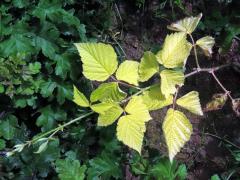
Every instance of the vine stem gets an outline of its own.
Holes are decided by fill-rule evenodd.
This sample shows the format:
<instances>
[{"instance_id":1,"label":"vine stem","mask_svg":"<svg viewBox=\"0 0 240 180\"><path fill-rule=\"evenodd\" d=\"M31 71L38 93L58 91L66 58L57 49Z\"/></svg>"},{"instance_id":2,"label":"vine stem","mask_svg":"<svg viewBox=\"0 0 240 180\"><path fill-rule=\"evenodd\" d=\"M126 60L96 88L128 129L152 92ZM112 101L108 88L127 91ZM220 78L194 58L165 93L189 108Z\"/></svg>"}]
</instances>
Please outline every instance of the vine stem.
<instances>
[{"instance_id":1,"label":"vine stem","mask_svg":"<svg viewBox=\"0 0 240 180\"><path fill-rule=\"evenodd\" d=\"M197 54L196 44L191 34L188 34L190 37L193 45L195 58L196 63L197 67L197 69L200 69L200 67Z\"/></svg>"},{"instance_id":2,"label":"vine stem","mask_svg":"<svg viewBox=\"0 0 240 180\"><path fill-rule=\"evenodd\" d=\"M215 74L213 70L211 73L215 80L223 90L228 96L231 100L233 103L234 100L231 95L230 93L231 92L227 90L219 80Z\"/></svg>"},{"instance_id":3,"label":"vine stem","mask_svg":"<svg viewBox=\"0 0 240 180\"><path fill-rule=\"evenodd\" d=\"M206 135L214 137L220 140L221 141L225 142L231 145L240 150L240 147L239 146L224 138L218 136L214 134L208 133L204 133L204 135Z\"/></svg>"},{"instance_id":4,"label":"vine stem","mask_svg":"<svg viewBox=\"0 0 240 180\"><path fill-rule=\"evenodd\" d=\"M33 144L38 141L38 140L51 134L55 134L59 131L64 129L66 126L70 126L69 125L81 120L84 118L85 118L93 114L94 112L92 111L88 113L83 115L68 122L55 128L40 135L30 141L28 141L26 142L30 145L31 144ZM51 136L52 138L52 135Z\"/></svg>"},{"instance_id":5,"label":"vine stem","mask_svg":"<svg viewBox=\"0 0 240 180\"><path fill-rule=\"evenodd\" d=\"M118 80L113 76L111 76L111 79L120 84L124 86L134 88L140 90L142 89L138 87L124 82Z\"/></svg>"}]
</instances>

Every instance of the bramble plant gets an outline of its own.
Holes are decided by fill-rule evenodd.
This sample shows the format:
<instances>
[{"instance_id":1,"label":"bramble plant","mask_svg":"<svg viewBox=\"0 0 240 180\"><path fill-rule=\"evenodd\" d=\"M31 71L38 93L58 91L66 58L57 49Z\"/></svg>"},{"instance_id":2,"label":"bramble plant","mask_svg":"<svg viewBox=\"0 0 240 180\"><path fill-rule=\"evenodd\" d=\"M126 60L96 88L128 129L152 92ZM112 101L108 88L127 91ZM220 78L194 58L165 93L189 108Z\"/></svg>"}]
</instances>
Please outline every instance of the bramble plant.
<instances>
[{"instance_id":1,"label":"bramble plant","mask_svg":"<svg viewBox=\"0 0 240 180\"><path fill-rule=\"evenodd\" d=\"M111 45L100 43L76 43L75 45L80 55L83 66L83 74L88 80L103 82L91 94L89 99L74 86L74 102L81 107L90 108L90 112L68 122L56 128L46 132L23 144L16 145L14 150L8 153L8 156L16 152L21 152L23 148L29 145L41 142L37 154L45 150L47 144L56 133L62 130L67 126L93 114L98 112L98 126L108 126L114 123L117 123L116 133L118 140L141 154L142 145L146 128L146 123L152 119L150 111L157 110L167 106L168 108L162 127L168 149L169 158L171 162L175 156L190 138L192 133L192 124L183 112L176 109L177 106L186 109L192 113L198 115L203 115L198 92L192 91L178 98L178 91L184 84L184 79L201 72L209 72L224 91L225 102L229 96L236 108L238 100L233 99L228 90L224 87L215 74L216 71L230 65L223 65L218 67L208 68L201 68L198 61L197 47L201 48L206 56L211 56L214 43L214 38L207 36L200 38L195 42L192 35L202 17L202 13L196 17L188 17L171 24L168 28L176 32L167 35L161 50L156 55L149 51L145 52L140 62L130 60L126 60L118 65L117 55ZM197 66L191 73L185 74L185 65L192 49L194 54ZM160 75L159 83L144 87L142 82L146 82L155 74ZM120 86L134 89L138 92L131 94L123 91ZM212 102L208 104L209 108L216 109L216 102ZM190 38L191 42L186 39Z\"/></svg>"}]
</instances>

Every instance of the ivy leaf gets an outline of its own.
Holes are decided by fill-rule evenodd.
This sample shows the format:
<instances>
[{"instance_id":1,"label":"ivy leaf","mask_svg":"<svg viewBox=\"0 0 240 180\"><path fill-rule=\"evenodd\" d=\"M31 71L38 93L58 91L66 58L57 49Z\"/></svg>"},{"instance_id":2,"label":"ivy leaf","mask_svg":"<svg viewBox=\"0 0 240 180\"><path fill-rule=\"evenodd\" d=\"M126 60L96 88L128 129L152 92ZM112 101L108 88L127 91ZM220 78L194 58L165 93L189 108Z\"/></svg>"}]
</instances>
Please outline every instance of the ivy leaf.
<instances>
[{"instance_id":1,"label":"ivy leaf","mask_svg":"<svg viewBox=\"0 0 240 180\"><path fill-rule=\"evenodd\" d=\"M161 91L167 98L170 94L174 94L176 91L176 85L181 86L183 85L184 81L184 75L183 73L179 71L169 70L164 70L160 72L161 80Z\"/></svg>"},{"instance_id":2,"label":"ivy leaf","mask_svg":"<svg viewBox=\"0 0 240 180\"><path fill-rule=\"evenodd\" d=\"M88 180L107 179L111 179L111 177L114 177L114 179L120 179L121 175L122 177L121 170L119 167L119 162L115 160L117 159L117 158L105 153L104 153L99 157L97 157L89 161L90 167L89 167L87 172L88 176L87 178Z\"/></svg>"},{"instance_id":3,"label":"ivy leaf","mask_svg":"<svg viewBox=\"0 0 240 180\"><path fill-rule=\"evenodd\" d=\"M83 63L83 73L85 77L91 80L104 81L110 77L115 71L117 68L118 63L117 60L117 56L112 46L101 43L77 43L75 45L81 57L81 59Z\"/></svg>"},{"instance_id":4,"label":"ivy leaf","mask_svg":"<svg viewBox=\"0 0 240 180\"><path fill-rule=\"evenodd\" d=\"M120 64L119 68L117 70L116 74L116 78L121 81L124 81L130 84L132 84L138 86L138 78L139 80L138 69L139 63L135 61L127 60L125 61L124 62Z\"/></svg>"},{"instance_id":5,"label":"ivy leaf","mask_svg":"<svg viewBox=\"0 0 240 180\"><path fill-rule=\"evenodd\" d=\"M122 141L124 144L137 151L141 154L141 151L144 134L146 130L145 123L146 122L141 119L139 119L139 116L135 115L125 115L127 116L122 116L119 120L117 126L117 136L118 140Z\"/></svg>"},{"instance_id":6,"label":"ivy leaf","mask_svg":"<svg viewBox=\"0 0 240 180\"><path fill-rule=\"evenodd\" d=\"M201 12L198 16L194 17L193 16L185 18L174 23L172 23L169 27L168 25L168 29L175 31L185 32L186 33L191 34L196 28L199 22L202 17L202 13Z\"/></svg>"},{"instance_id":7,"label":"ivy leaf","mask_svg":"<svg viewBox=\"0 0 240 180\"><path fill-rule=\"evenodd\" d=\"M160 109L173 103L173 97L174 96L170 95L166 98L162 93L159 84L158 84L152 87L148 90L144 92L142 97L143 101L146 105L149 111L150 110L155 110Z\"/></svg>"},{"instance_id":8,"label":"ivy leaf","mask_svg":"<svg viewBox=\"0 0 240 180\"><path fill-rule=\"evenodd\" d=\"M211 56L212 52L212 48L215 43L215 42L214 38L210 36L206 36L206 37L201 38L198 40L197 40L196 44L201 48L206 56Z\"/></svg>"},{"instance_id":9,"label":"ivy leaf","mask_svg":"<svg viewBox=\"0 0 240 180\"><path fill-rule=\"evenodd\" d=\"M114 101L118 102L122 100L126 97L127 94L120 89L118 85L119 84L115 82L112 82L108 83L104 83L100 85L97 89L93 91L90 97L91 102L101 101L105 101L109 99L110 99Z\"/></svg>"},{"instance_id":10,"label":"ivy leaf","mask_svg":"<svg viewBox=\"0 0 240 180\"><path fill-rule=\"evenodd\" d=\"M167 68L171 68L182 67L184 63L189 55L190 54L191 46L188 42L186 38L186 34L181 32L177 33L174 33L166 36L163 46L163 49L158 52L156 56L159 63L162 64Z\"/></svg>"},{"instance_id":11,"label":"ivy leaf","mask_svg":"<svg viewBox=\"0 0 240 180\"><path fill-rule=\"evenodd\" d=\"M176 154L177 154L187 141L189 141L192 131L192 126L190 122L185 115L181 112L170 108L168 111L163 123L163 130L166 141L168 147L169 157L170 161L172 162Z\"/></svg>"},{"instance_id":12,"label":"ivy leaf","mask_svg":"<svg viewBox=\"0 0 240 180\"><path fill-rule=\"evenodd\" d=\"M199 98L199 93L196 91L192 91L188 93L177 100L176 103L180 106L186 109L195 114L199 115L203 115L203 114Z\"/></svg>"},{"instance_id":13,"label":"ivy leaf","mask_svg":"<svg viewBox=\"0 0 240 180\"><path fill-rule=\"evenodd\" d=\"M143 82L148 80L150 78L156 73L159 71L159 67L156 56L152 53L152 52L148 51L147 52L146 51L141 59L141 61L139 65L139 81Z\"/></svg>"},{"instance_id":14,"label":"ivy leaf","mask_svg":"<svg viewBox=\"0 0 240 180\"><path fill-rule=\"evenodd\" d=\"M88 100L83 93L80 92L76 87L77 86L73 86L74 91L73 94L73 102L74 102L78 105L84 107L89 107L90 105L89 101Z\"/></svg>"},{"instance_id":15,"label":"ivy leaf","mask_svg":"<svg viewBox=\"0 0 240 180\"><path fill-rule=\"evenodd\" d=\"M85 176L85 172L87 168L86 165L83 165L81 166L78 160L74 160L67 158L65 159L59 159L55 162L56 168L57 174L58 172L58 178L59 176L60 180L84 180Z\"/></svg>"},{"instance_id":16,"label":"ivy leaf","mask_svg":"<svg viewBox=\"0 0 240 180\"><path fill-rule=\"evenodd\" d=\"M132 100L130 100L125 108L125 111L130 114L133 115L139 119L144 120L142 121L146 122L152 119L149 113L148 109L143 100L141 96L135 96L130 99Z\"/></svg>"}]
</instances>

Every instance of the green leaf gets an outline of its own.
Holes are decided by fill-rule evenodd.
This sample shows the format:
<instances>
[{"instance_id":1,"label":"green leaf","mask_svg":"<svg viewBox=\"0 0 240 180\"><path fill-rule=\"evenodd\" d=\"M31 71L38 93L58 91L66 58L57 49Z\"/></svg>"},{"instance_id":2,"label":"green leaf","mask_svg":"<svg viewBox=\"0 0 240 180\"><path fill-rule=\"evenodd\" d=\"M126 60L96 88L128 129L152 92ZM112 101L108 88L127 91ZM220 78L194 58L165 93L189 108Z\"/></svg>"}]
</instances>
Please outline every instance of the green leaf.
<instances>
[{"instance_id":1,"label":"green leaf","mask_svg":"<svg viewBox=\"0 0 240 180\"><path fill-rule=\"evenodd\" d=\"M182 67L190 53L191 47L186 38L186 34L181 32L179 33L175 33L168 35L167 36L165 39L162 50L159 51L156 56L159 63L166 67L167 68L171 68Z\"/></svg>"},{"instance_id":2,"label":"green leaf","mask_svg":"<svg viewBox=\"0 0 240 180\"><path fill-rule=\"evenodd\" d=\"M47 148L48 142L50 141L45 141L47 142L43 142L39 147L37 151L33 153L35 153L38 154L46 150Z\"/></svg>"},{"instance_id":3,"label":"green leaf","mask_svg":"<svg viewBox=\"0 0 240 180\"><path fill-rule=\"evenodd\" d=\"M11 115L8 116L0 122L0 136L3 136L6 140L10 140L13 139L17 130L17 118L15 116Z\"/></svg>"},{"instance_id":4,"label":"green leaf","mask_svg":"<svg viewBox=\"0 0 240 180\"><path fill-rule=\"evenodd\" d=\"M29 66L29 72L30 70L31 74L36 74L40 72L41 67L41 63L37 62L33 62L35 63L29 63L28 68Z\"/></svg>"},{"instance_id":5,"label":"green leaf","mask_svg":"<svg viewBox=\"0 0 240 180\"><path fill-rule=\"evenodd\" d=\"M122 141L124 144L137 151L141 154L142 142L143 142L144 134L146 130L145 123L146 122L141 119L139 119L139 117L135 115L125 115L127 116L122 116L119 120L117 126L117 136L118 140Z\"/></svg>"},{"instance_id":6,"label":"green leaf","mask_svg":"<svg viewBox=\"0 0 240 180\"><path fill-rule=\"evenodd\" d=\"M87 179L89 180L108 179L113 179L110 177L114 177L114 179L122 179L119 177L123 176L121 174L121 169L119 168L120 166L118 161L115 160L117 159L116 157L112 157L112 156L113 155L104 153L99 157L97 157L89 161L90 167L89 167L87 172L88 176Z\"/></svg>"},{"instance_id":7,"label":"green leaf","mask_svg":"<svg viewBox=\"0 0 240 180\"><path fill-rule=\"evenodd\" d=\"M61 109L58 107L53 107L49 105L45 107L40 109L39 112L42 114L37 118L36 125L42 127L42 131L46 131L51 129L56 125L57 121L62 121L66 120L67 116L67 112L66 114L65 110Z\"/></svg>"},{"instance_id":8,"label":"green leaf","mask_svg":"<svg viewBox=\"0 0 240 180\"><path fill-rule=\"evenodd\" d=\"M83 73L85 77L91 80L104 81L107 79L116 71L118 63L117 60L117 56L112 46L110 45L105 44L101 43L78 43L74 45L76 46L81 57L81 59L83 63Z\"/></svg>"},{"instance_id":9,"label":"green leaf","mask_svg":"<svg viewBox=\"0 0 240 180\"><path fill-rule=\"evenodd\" d=\"M118 102L122 100L126 97L127 94L120 89L118 85L119 84L115 82L111 82L109 83L104 83L100 85L97 89L93 91L90 97L91 102L102 101L100 102L105 101L110 99L111 100Z\"/></svg>"},{"instance_id":10,"label":"green leaf","mask_svg":"<svg viewBox=\"0 0 240 180\"><path fill-rule=\"evenodd\" d=\"M138 86L138 78L139 80L138 69L139 63L135 61L127 60L125 61L124 62L120 64L119 68L117 70L116 74L116 78L121 81L124 81L130 84L132 84Z\"/></svg>"},{"instance_id":11,"label":"green leaf","mask_svg":"<svg viewBox=\"0 0 240 180\"><path fill-rule=\"evenodd\" d=\"M203 115L203 114L199 98L199 93L196 91L192 91L188 93L177 100L176 103L180 106L186 109L195 114L199 115Z\"/></svg>"},{"instance_id":12,"label":"green leaf","mask_svg":"<svg viewBox=\"0 0 240 180\"><path fill-rule=\"evenodd\" d=\"M84 107L89 107L90 105L89 101L88 100L83 93L81 93L74 85L73 87L74 90L73 95L73 102L74 102L78 105Z\"/></svg>"},{"instance_id":13,"label":"green leaf","mask_svg":"<svg viewBox=\"0 0 240 180\"><path fill-rule=\"evenodd\" d=\"M170 30L184 32L190 34L195 30L202 16L202 14L201 12L198 16L194 17L193 16L185 18L174 23L173 23L169 26L168 27Z\"/></svg>"},{"instance_id":14,"label":"green leaf","mask_svg":"<svg viewBox=\"0 0 240 180\"><path fill-rule=\"evenodd\" d=\"M14 34L12 35L11 35L10 39L4 40L6 41L1 42L0 47L0 54L3 54L6 58L6 56L15 55L18 53L24 53L29 54L34 53L34 50L31 39L21 34Z\"/></svg>"},{"instance_id":15,"label":"green leaf","mask_svg":"<svg viewBox=\"0 0 240 180\"><path fill-rule=\"evenodd\" d=\"M56 62L57 61L55 69L55 74L63 78L64 79L66 78L67 74L68 71L69 73L70 69L70 64L67 58L65 57L67 56L61 55L56 55L55 58Z\"/></svg>"},{"instance_id":16,"label":"green leaf","mask_svg":"<svg viewBox=\"0 0 240 180\"><path fill-rule=\"evenodd\" d=\"M212 52L212 48L215 43L215 41L213 37L209 36L206 36L202 38L201 37L198 41L197 39L196 45L197 45L202 49L206 56L211 56Z\"/></svg>"},{"instance_id":17,"label":"green leaf","mask_svg":"<svg viewBox=\"0 0 240 180\"><path fill-rule=\"evenodd\" d=\"M5 89L3 85L1 83L0 85L0 93L4 93Z\"/></svg>"},{"instance_id":18,"label":"green leaf","mask_svg":"<svg viewBox=\"0 0 240 180\"><path fill-rule=\"evenodd\" d=\"M0 150L2 150L6 147L6 143L5 140L1 139L0 140Z\"/></svg>"},{"instance_id":19,"label":"green leaf","mask_svg":"<svg viewBox=\"0 0 240 180\"><path fill-rule=\"evenodd\" d=\"M144 92L142 98L144 103L147 106L148 110L155 110L160 109L171 104L172 104L173 100L173 96L171 95L166 98L162 93L159 84L156 85L152 87L148 90Z\"/></svg>"},{"instance_id":20,"label":"green leaf","mask_svg":"<svg viewBox=\"0 0 240 180\"><path fill-rule=\"evenodd\" d=\"M132 97L125 108L125 111L130 114L135 116L136 117L138 118L136 119L140 119L145 122L146 122L152 119L150 115L147 107L144 102L142 98L142 96L136 96Z\"/></svg>"},{"instance_id":21,"label":"green leaf","mask_svg":"<svg viewBox=\"0 0 240 180\"><path fill-rule=\"evenodd\" d=\"M163 130L166 141L168 148L169 158L172 163L173 159L175 156L180 150L184 145L186 142L190 140L190 137L192 133L192 126L190 122L185 115L181 112L170 108L167 112L167 114L164 120L163 125Z\"/></svg>"},{"instance_id":22,"label":"green leaf","mask_svg":"<svg viewBox=\"0 0 240 180\"><path fill-rule=\"evenodd\" d=\"M167 98L170 94L174 94L176 91L176 85L181 86L183 85L184 81L184 75L183 73L179 71L169 70L164 70L160 72L161 80L161 91Z\"/></svg>"},{"instance_id":23,"label":"green leaf","mask_svg":"<svg viewBox=\"0 0 240 180\"><path fill-rule=\"evenodd\" d=\"M152 52L148 51L147 52L146 51L141 59L141 61L139 65L139 81L143 82L148 80L150 78L156 73L159 71L159 67L156 56L152 53Z\"/></svg>"},{"instance_id":24,"label":"green leaf","mask_svg":"<svg viewBox=\"0 0 240 180\"><path fill-rule=\"evenodd\" d=\"M212 176L211 175L211 180L221 180L221 178L216 174Z\"/></svg>"},{"instance_id":25,"label":"green leaf","mask_svg":"<svg viewBox=\"0 0 240 180\"><path fill-rule=\"evenodd\" d=\"M60 179L61 180L84 180L85 176L85 172L87 168L86 165L83 165L81 166L78 160L74 160L66 158L67 159L61 159L57 160L55 164L56 166L56 170Z\"/></svg>"},{"instance_id":26,"label":"green leaf","mask_svg":"<svg viewBox=\"0 0 240 180\"><path fill-rule=\"evenodd\" d=\"M48 40L46 40L46 39L39 36L36 36L34 40L35 44L36 47L42 50L42 52L44 55L45 56L51 59L54 59L56 54L56 50L58 50L58 47L54 44Z\"/></svg>"}]
</instances>

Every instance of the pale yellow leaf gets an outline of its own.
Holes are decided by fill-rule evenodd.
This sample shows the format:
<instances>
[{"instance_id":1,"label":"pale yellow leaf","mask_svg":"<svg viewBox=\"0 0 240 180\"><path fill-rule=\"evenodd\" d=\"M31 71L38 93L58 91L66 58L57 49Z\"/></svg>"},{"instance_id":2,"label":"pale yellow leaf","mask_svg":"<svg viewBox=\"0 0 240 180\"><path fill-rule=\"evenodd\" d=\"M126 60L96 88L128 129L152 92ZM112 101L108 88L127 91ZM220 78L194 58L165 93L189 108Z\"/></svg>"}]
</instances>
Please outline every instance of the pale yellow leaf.
<instances>
[{"instance_id":1,"label":"pale yellow leaf","mask_svg":"<svg viewBox=\"0 0 240 180\"><path fill-rule=\"evenodd\" d=\"M175 33L168 35L167 36L165 39L162 50L159 51L156 56L159 63L163 64L165 67L170 68L182 67L187 59L188 55L189 56L192 46L189 45L189 43L186 38L186 34L182 32L178 32L180 33Z\"/></svg>"},{"instance_id":2,"label":"pale yellow leaf","mask_svg":"<svg viewBox=\"0 0 240 180\"><path fill-rule=\"evenodd\" d=\"M90 105L89 101L88 100L83 93L81 93L74 85L73 87L74 90L73 95L73 102L74 102L78 105L84 107L89 107Z\"/></svg>"},{"instance_id":3,"label":"pale yellow leaf","mask_svg":"<svg viewBox=\"0 0 240 180\"><path fill-rule=\"evenodd\" d=\"M143 142L144 134L146 130L145 123L144 121L139 119L138 116L132 115L125 115L127 116L122 116L119 120L117 126L117 136L118 140L122 141L123 143L131 148L135 149L137 151L141 154L142 142Z\"/></svg>"},{"instance_id":4,"label":"pale yellow leaf","mask_svg":"<svg viewBox=\"0 0 240 180\"><path fill-rule=\"evenodd\" d=\"M99 114L98 121L97 125L100 126L106 126L110 125L116 121L120 116L123 112L123 109L117 104L116 104L109 109L103 114Z\"/></svg>"},{"instance_id":5,"label":"pale yellow leaf","mask_svg":"<svg viewBox=\"0 0 240 180\"><path fill-rule=\"evenodd\" d=\"M143 82L148 80L150 78L156 73L159 71L159 67L156 57L152 52L148 51L147 52L146 51L141 59L141 61L139 65L139 81Z\"/></svg>"},{"instance_id":6,"label":"pale yellow leaf","mask_svg":"<svg viewBox=\"0 0 240 180\"><path fill-rule=\"evenodd\" d=\"M101 43L76 43L75 45L81 57L81 61L83 62L83 73L85 77L91 80L104 81L110 77L115 71L116 70L118 65L117 56L112 46L110 45L105 44Z\"/></svg>"},{"instance_id":7,"label":"pale yellow leaf","mask_svg":"<svg viewBox=\"0 0 240 180\"><path fill-rule=\"evenodd\" d=\"M199 97L199 93L196 91L192 91L188 93L177 100L176 103L180 106L186 109L195 114L199 115L203 115L202 109L201 106Z\"/></svg>"},{"instance_id":8,"label":"pale yellow leaf","mask_svg":"<svg viewBox=\"0 0 240 180\"><path fill-rule=\"evenodd\" d=\"M167 97L171 94L174 94L176 91L176 85L181 86L183 85L184 81L184 75L183 73L179 71L169 70L164 70L160 72L161 80L161 90L163 94Z\"/></svg>"},{"instance_id":9,"label":"pale yellow leaf","mask_svg":"<svg viewBox=\"0 0 240 180\"><path fill-rule=\"evenodd\" d=\"M91 102L100 101L105 101L110 99L111 100L118 102L124 99L127 95L127 94L120 89L117 82L111 82L109 83L104 83L100 85L97 89L92 92L90 98Z\"/></svg>"},{"instance_id":10,"label":"pale yellow leaf","mask_svg":"<svg viewBox=\"0 0 240 180\"><path fill-rule=\"evenodd\" d=\"M167 114L164 120L163 125L163 130L166 142L168 147L169 157L170 161L172 162L172 161L175 156L180 150L184 145L186 142L190 140L190 137L192 133L192 126L190 122L185 115L181 112L170 108L167 112Z\"/></svg>"},{"instance_id":11,"label":"pale yellow leaf","mask_svg":"<svg viewBox=\"0 0 240 180\"><path fill-rule=\"evenodd\" d=\"M206 37L201 38L198 40L197 40L196 44L203 50L206 56L211 56L212 52L212 48L215 43L215 42L214 38L210 36L206 36Z\"/></svg>"},{"instance_id":12,"label":"pale yellow leaf","mask_svg":"<svg viewBox=\"0 0 240 180\"><path fill-rule=\"evenodd\" d=\"M125 108L125 111L130 114L136 116L134 117L138 117L138 119L140 119L146 122L152 119L149 113L148 109L141 96L133 96Z\"/></svg>"},{"instance_id":13,"label":"pale yellow leaf","mask_svg":"<svg viewBox=\"0 0 240 180\"><path fill-rule=\"evenodd\" d=\"M199 14L199 15L195 17L191 16L192 17L187 17L183 19L171 24L168 28L174 31L178 31L183 32L190 34L195 30L202 16L202 14Z\"/></svg>"},{"instance_id":14,"label":"pale yellow leaf","mask_svg":"<svg viewBox=\"0 0 240 180\"><path fill-rule=\"evenodd\" d=\"M92 110L100 114L103 114L107 111L113 106L113 102L109 101L105 102L103 102L95 104L90 106Z\"/></svg>"},{"instance_id":15,"label":"pale yellow leaf","mask_svg":"<svg viewBox=\"0 0 240 180\"><path fill-rule=\"evenodd\" d=\"M142 96L143 100L143 101L146 105L149 111L150 110L155 110L160 109L171 104L172 104L173 100L173 96L171 95L166 98L162 93L159 84L156 85L152 87L148 90L144 92Z\"/></svg>"},{"instance_id":16,"label":"pale yellow leaf","mask_svg":"<svg viewBox=\"0 0 240 180\"><path fill-rule=\"evenodd\" d=\"M130 84L132 84L138 86L138 81L139 77L138 72L139 63L135 61L127 60L125 61L124 62L120 64L119 68L117 70L116 74L116 78L121 81L124 81Z\"/></svg>"}]
</instances>

